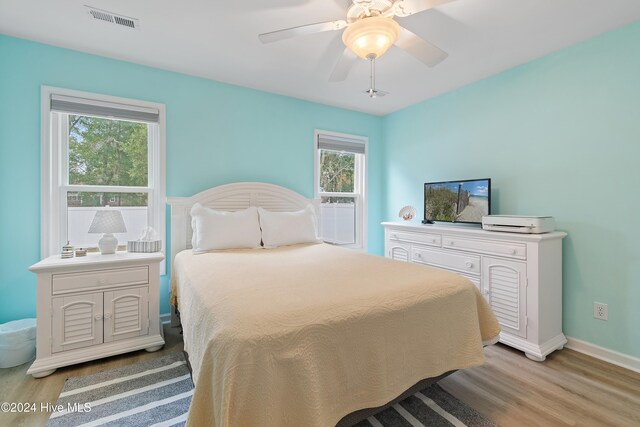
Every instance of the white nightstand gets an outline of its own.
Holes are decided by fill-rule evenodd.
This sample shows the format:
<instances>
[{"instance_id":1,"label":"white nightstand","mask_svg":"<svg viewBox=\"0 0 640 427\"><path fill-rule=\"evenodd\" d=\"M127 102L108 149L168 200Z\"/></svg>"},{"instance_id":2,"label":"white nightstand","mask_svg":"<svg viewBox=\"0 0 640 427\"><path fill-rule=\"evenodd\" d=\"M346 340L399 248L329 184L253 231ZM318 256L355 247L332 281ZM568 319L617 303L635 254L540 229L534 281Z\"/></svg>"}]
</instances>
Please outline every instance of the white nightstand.
<instances>
[{"instance_id":1,"label":"white nightstand","mask_svg":"<svg viewBox=\"0 0 640 427\"><path fill-rule=\"evenodd\" d=\"M58 255L47 258L31 266L29 270L37 274L37 320L36 359L27 372L37 378L49 375L59 367L141 349L152 351L159 350L164 344L159 317L159 264L164 258L163 253L136 253L119 252L109 255L89 254L85 257L62 259Z\"/></svg>"}]
</instances>

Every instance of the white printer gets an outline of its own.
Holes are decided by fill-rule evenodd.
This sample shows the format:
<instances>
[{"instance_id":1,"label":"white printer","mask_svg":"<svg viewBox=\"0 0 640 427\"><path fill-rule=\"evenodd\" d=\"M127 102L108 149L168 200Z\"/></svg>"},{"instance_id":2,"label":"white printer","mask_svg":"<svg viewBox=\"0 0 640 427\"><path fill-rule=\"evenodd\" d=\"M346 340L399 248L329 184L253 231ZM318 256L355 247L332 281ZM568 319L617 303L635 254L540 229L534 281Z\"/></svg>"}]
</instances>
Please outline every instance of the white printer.
<instances>
[{"instance_id":1,"label":"white printer","mask_svg":"<svg viewBox=\"0 0 640 427\"><path fill-rule=\"evenodd\" d=\"M482 217L482 228L489 231L495 231L521 233L538 234L554 231L555 227L555 222L552 216L530 216L508 215L490 215Z\"/></svg>"}]
</instances>

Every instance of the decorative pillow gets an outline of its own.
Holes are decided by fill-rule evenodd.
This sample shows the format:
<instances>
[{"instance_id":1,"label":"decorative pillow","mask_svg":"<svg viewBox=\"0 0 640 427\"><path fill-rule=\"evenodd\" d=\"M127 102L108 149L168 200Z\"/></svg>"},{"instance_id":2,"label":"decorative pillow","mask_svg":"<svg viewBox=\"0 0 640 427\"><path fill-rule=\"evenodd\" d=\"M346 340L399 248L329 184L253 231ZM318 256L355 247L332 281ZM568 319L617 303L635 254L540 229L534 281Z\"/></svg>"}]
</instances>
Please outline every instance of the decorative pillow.
<instances>
[{"instance_id":1,"label":"decorative pillow","mask_svg":"<svg viewBox=\"0 0 640 427\"><path fill-rule=\"evenodd\" d=\"M312 205L308 205L305 209L293 212L274 212L258 207L260 222L260 226L262 230L262 242L265 247L273 247L303 243L317 243L321 242L317 234L317 220L314 209Z\"/></svg>"},{"instance_id":2,"label":"decorative pillow","mask_svg":"<svg viewBox=\"0 0 640 427\"><path fill-rule=\"evenodd\" d=\"M242 211L232 212L219 211L204 207L199 203L195 203L191 210L193 232L192 243L194 253L202 253L212 250L252 248L260 248L261 236L257 207L250 207Z\"/></svg>"}]
</instances>

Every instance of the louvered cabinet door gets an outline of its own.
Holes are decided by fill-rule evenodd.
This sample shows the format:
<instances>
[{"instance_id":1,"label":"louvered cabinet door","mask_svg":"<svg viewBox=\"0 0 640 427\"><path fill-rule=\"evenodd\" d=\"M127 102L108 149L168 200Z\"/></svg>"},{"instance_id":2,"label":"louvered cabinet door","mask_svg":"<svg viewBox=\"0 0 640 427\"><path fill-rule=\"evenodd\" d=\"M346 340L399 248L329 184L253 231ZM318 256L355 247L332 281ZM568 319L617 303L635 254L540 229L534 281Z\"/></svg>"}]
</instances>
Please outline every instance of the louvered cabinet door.
<instances>
[{"instance_id":1,"label":"louvered cabinet door","mask_svg":"<svg viewBox=\"0 0 640 427\"><path fill-rule=\"evenodd\" d=\"M490 305L504 332L508 332L526 339L526 263L489 257L483 257L482 264L482 281L483 293L488 296Z\"/></svg>"},{"instance_id":2,"label":"louvered cabinet door","mask_svg":"<svg viewBox=\"0 0 640 427\"><path fill-rule=\"evenodd\" d=\"M411 249L409 244L400 243L396 242L389 242L389 248L387 251L387 257L392 259L406 262L410 262L410 251Z\"/></svg>"},{"instance_id":3,"label":"louvered cabinet door","mask_svg":"<svg viewBox=\"0 0 640 427\"><path fill-rule=\"evenodd\" d=\"M149 292L148 287L131 288L122 290L109 291L104 293L104 343L148 335L149 330L148 307Z\"/></svg>"},{"instance_id":4,"label":"louvered cabinet door","mask_svg":"<svg viewBox=\"0 0 640 427\"><path fill-rule=\"evenodd\" d=\"M103 328L102 315L103 307L103 293L99 293L52 298L52 330L53 334L52 351L54 353L100 344L103 342Z\"/></svg>"}]
</instances>

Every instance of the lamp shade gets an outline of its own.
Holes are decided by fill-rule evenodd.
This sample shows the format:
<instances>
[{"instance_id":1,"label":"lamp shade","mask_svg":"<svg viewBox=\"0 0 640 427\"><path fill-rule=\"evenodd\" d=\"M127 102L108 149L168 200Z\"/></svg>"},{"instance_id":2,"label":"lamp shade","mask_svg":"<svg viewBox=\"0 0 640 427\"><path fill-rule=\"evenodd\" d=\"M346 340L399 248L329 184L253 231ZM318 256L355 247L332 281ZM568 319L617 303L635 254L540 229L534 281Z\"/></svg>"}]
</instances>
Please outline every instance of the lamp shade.
<instances>
[{"instance_id":1,"label":"lamp shade","mask_svg":"<svg viewBox=\"0 0 640 427\"><path fill-rule=\"evenodd\" d=\"M90 233L123 233L127 231L125 225L121 212L117 210L98 210L96 213L88 231Z\"/></svg>"},{"instance_id":2,"label":"lamp shade","mask_svg":"<svg viewBox=\"0 0 640 427\"><path fill-rule=\"evenodd\" d=\"M364 59L377 58L384 54L393 44L399 36L400 30L399 24L389 17L373 16L374 17L363 18L353 23L343 32L342 39L344 44L359 57Z\"/></svg>"}]
</instances>

